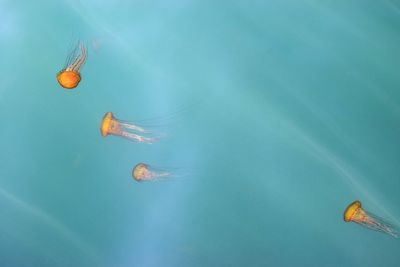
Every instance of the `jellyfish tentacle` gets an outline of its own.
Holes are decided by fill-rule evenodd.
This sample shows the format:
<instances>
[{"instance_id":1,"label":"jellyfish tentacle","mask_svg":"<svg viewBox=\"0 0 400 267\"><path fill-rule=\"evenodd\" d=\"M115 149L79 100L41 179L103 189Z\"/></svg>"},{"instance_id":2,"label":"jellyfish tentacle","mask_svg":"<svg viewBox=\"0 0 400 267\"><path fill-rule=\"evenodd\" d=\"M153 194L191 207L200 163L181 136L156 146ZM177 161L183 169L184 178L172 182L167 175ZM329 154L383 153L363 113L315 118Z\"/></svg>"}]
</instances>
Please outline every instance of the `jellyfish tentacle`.
<instances>
[{"instance_id":1,"label":"jellyfish tentacle","mask_svg":"<svg viewBox=\"0 0 400 267\"><path fill-rule=\"evenodd\" d=\"M66 59L64 66L65 71L66 70L70 70L70 67L75 61L78 56L78 47L77 44L69 54L67 58Z\"/></svg>"},{"instance_id":2,"label":"jellyfish tentacle","mask_svg":"<svg viewBox=\"0 0 400 267\"><path fill-rule=\"evenodd\" d=\"M121 135L126 138L135 140L139 142L147 143L152 144L155 140L152 138L145 137L132 133L124 131L123 132L122 130Z\"/></svg>"},{"instance_id":3,"label":"jellyfish tentacle","mask_svg":"<svg viewBox=\"0 0 400 267\"><path fill-rule=\"evenodd\" d=\"M387 222L383 219L370 213L365 213L367 212L363 211L363 216L353 221L369 229L380 232L388 234L396 238L398 238L398 231L395 226Z\"/></svg>"},{"instance_id":4,"label":"jellyfish tentacle","mask_svg":"<svg viewBox=\"0 0 400 267\"><path fill-rule=\"evenodd\" d=\"M71 66L71 70L78 71L85 62L86 60L86 55L80 55L77 59Z\"/></svg>"},{"instance_id":5,"label":"jellyfish tentacle","mask_svg":"<svg viewBox=\"0 0 400 267\"><path fill-rule=\"evenodd\" d=\"M80 54L78 54L75 58L74 62L71 64L70 69L76 71L78 71L85 62L87 57L86 49L84 45L81 42L80 46L80 50L81 48Z\"/></svg>"},{"instance_id":6,"label":"jellyfish tentacle","mask_svg":"<svg viewBox=\"0 0 400 267\"><path fill-rule=\"evenodd\" d=\"M146 130L141 127L131 124L124 122L120 122L120 125L125 128L135 130L142 133L148 133L150 132Z\"/></svg>"},{"instance_id":7,"label":"jellyfish tentacle","mask_svg":"<svg viewBox=\"0 0 400 267\"><path fill-rule=\"evenodd\" d=\"M72 60L76 57L72 54L70 54L67 58L64 65L64 69L67 70L71 70L69 69L71 65L74 60Z\"/></svg>"},{"instance_id":8,"label":"jellyfish tentacle","mask_svg":"<svg viewBox=\"0 0 400 267\"><path fill-rule=\"evenodd\" d=\"M157 181L162 180L166 178L168 178L166 177L170 175L169 174L163 173L162 174L153 172L149 172L149 173L145 175L142 179L145 181Z\"/></svg>"},{"instance_id":9,"label":"jellyfish tentacle","mask_svg":"<svg viewBox=\"0 0 400 267\"><path fill-rule=\"evenodd\" d=\"M71 70L71 67L76 61L79 56L78 46L77 45L69 55L66 62L66 65L65 69L70 70Z\"/></svg>"},{"instance_id":10,"label":"jellyfish tentacle","mask_svg":"<svg viewBox=\"0 0 400 267\"><path fill-rule=\"evenodd\" d=\"M154 172L150 172L151 176L154 178L160 178L168 176L170 176L170 173L168 172L158 172L160 173Z\"/></svg>"},{"instance_id":11,"label":"jellyfish tentacle","mask_svg":"<svg viewBox=\"0 0 400 267\"><path fill-rule=\"evenodd\" d=\"M398 226L395 225L376 215L372 213L368 212L367 214L369 219L369 222L373 227L379 229L376 231L379 231L390 234L391 235L394 237L398 238L399 237L399 233Z\"/></svg>"},{"instance_id":12,"label":"jellyfish tentacle","mask_svg":"<svg viewBox=\"0 0 400 267\"><path fill-rule=\"evenodd\" d=\"M79 57L69 68L70 70L75 71L79 70L80 65L81 66L83 57Z\"/></svg>"},{"instance_id":13,"label":"jellyfish tentacle","mask_svg":"<svg viewBox=\"0 0 400 267\"><path fill-rule=\"evenodd\" d=\"M393 229L385 225L375 221L371 221L367 222L363 221L364 222L356 222L359 224L369 229L383 233L385 233L397 238L399 237L397 232Z\"/></svg>"}]
</instances>

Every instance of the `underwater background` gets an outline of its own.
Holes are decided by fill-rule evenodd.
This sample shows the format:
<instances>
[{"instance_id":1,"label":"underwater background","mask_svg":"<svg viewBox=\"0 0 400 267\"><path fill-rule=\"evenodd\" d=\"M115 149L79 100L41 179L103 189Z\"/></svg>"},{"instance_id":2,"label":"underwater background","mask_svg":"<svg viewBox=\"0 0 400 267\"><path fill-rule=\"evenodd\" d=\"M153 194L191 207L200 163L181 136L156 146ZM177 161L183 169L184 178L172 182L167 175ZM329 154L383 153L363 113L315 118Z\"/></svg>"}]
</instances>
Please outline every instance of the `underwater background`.
<instances>
[{"instance_id":1,"label":"underwater background","mask_svg":"<svg viewBox=\"0 0 400 267\"><path fill-rule=\"evenodd\" d=\"M400 266L400 240L343 220L343 211L353 200L360 200L366 209L396 224L400 223L400 92L400 0L337 1L299 0L251 1L171 0L167 1L45 0L38 1L0 0L0 116L2 123L0 135L0 266L281 266ZM167 136L154 144L135 143L115 136L102 137L98 128L106 111L112 111L117 118L134 122L146 121ZM87 44L89 56L82 72L82 81L75 90L62 90L54 77L62 69L68 55L80 39ZM139 184L131 178L132 167L141 162L183 171L185 176Z\"/></svg>"}]
</instances>

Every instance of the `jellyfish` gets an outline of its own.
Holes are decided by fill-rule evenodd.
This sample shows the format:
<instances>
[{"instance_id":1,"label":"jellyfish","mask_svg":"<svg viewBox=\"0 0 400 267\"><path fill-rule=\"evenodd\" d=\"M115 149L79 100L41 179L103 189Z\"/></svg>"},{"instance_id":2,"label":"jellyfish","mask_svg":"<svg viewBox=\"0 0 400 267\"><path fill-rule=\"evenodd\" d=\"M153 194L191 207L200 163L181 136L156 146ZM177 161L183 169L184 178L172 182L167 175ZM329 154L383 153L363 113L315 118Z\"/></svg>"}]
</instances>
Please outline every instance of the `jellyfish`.
<instances>
[{"instance_id":1,"label":"jellyfish","mask_svg":"<svg viewBox=\"0 0 400 267\"><path fill-rule=\"evenodd\" d=\"M132 172L132 176L135 180L139 182L144 181L150 181L168 177L171 176L171 173L165 170L162 170L154 168L144 163L139 163L133 168Z\"/></svg>"},{"instance_id":2,"label":"jellyfish","mask_svg":"<svg viewBox=\"0 0 400 267\"><path fill-rule=\"evenodd\" d=\"M87 56L87 50L84 44L80 42L76 48L71 52L66 61L64 68L56 75L58 83L64 88L67 89L72 89L76 87L81 80L80 70L84 64L86 60Z\"/></svg>"},{"instance_id":3,"label":"jellyfish","mask_svg":"<svg viewBox=\"0 0 400 267\"><path fill-rule=\"evenodd\" d=\"M101 122L100 131L103 137L110 135L114 135L123 137L133 141L150 144L157 140L155 137L149 136L152 134L143 128L132 123L118 120L114 117L112 112L107 112L104 116Z\"/></svg>"},{"instance_id":4,"label":"jellyfish","mask_svg":"<svg viewBox=\"0 0 400 267\"><path fill-rule=\"evenodd\" d=\"M375 215L371 213L364 210L361 205L361 201L355 201L349 205L344 212L344 222L354 222L372 230L388 234L396 238L400 237L399 236L398 231L394 225Z\"/></svg>"}]
</instances>

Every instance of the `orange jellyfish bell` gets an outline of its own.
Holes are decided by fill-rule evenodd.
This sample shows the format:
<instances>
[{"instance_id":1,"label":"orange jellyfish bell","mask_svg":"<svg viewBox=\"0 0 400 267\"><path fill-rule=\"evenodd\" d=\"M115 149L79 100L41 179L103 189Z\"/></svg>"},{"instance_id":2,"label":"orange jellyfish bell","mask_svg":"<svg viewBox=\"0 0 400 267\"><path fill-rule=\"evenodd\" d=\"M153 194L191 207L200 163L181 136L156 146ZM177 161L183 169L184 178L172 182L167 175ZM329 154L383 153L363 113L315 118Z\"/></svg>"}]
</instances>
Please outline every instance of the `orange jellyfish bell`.
<instances>
[{"instance_id":1,"label":"orange jellyfish bell","mask_svg":"<svg viewBox=\"0 0 400 267\"><path fill-rule=\"evenodd\" d=\"M362 212L361 206L361 202L357 200L357 201L352 202L346 209L344 212L344 221L349 222L353 220L354 217L355 219L359 216L358 214L361 209Z\"/></svg>"},{"instance_id":2,"label":"orange jellyfish bell","mask_svg":"<svg viewBox=\"0 0 400 267\"><path fill-rule=\"evenodd\" d=\"M141 181L147 178L149 175L148 165L143 163L139 163L133 168L132 173L132 177L137 181Z\"/></svg>"},{"instance_id":3,"label":"orange jellyfish bell","mask_svg":"<svg viewBox=\"0 0 400 267\"><path fill-rule=\"evenodd\" d=\"M110 134L110 127L113 119L113 115L112 112L107 112L104 116L101 123L100 130L102 136L105 137L109 134Z\"/></svg>"},{"instance_id":4,"label":"orange jellyfish bell","mask_svg":"<svg viewBox=\"0 0 400 267\"><path fill-rule=\"evenodd\" d=\"M71 70L72 71L63 70L57 74L57 80L62 87L66 89L72 89L76 87L79 83L81 79L81 77L79 73Z\"/></svg>"},{"instance_id":5,"label":"orange jellyfish bell","mask_svg":"<svg viewBox=\"0 0 400 267\"><path fill-rule=\"evenodd\" d=\"M87 56L87 52L86 48L83 43L79 43L79 44L71 53L68 58L64 67L61 71L57 73L56 77L58 82L63 88L68 89L72 89L78 86L78 85L81 80L80 70L86 61Z\"/></svg>"}]
</instances>

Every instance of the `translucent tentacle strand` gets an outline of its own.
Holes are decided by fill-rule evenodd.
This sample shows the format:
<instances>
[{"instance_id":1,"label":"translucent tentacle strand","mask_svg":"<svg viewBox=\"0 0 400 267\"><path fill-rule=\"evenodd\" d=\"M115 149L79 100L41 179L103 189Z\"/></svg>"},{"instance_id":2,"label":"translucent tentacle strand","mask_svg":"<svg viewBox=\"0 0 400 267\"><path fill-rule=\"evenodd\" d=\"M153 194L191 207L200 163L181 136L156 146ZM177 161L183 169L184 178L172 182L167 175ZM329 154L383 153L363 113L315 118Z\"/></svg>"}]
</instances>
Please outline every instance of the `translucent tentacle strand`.
<instances>
[{"instance_id":1,"label":"translucent tentacle strand","mask_svg":"<svg viewBox=\"0 0 400 267\"><path fill-rule=\"evenodd\" d=\"M153 138L144 137L136 134L124 131L122 131L120 135L126 138L140 142L151 144L155 142L156 140Z\"/></svg>"},{"instance_id":2,"label":"translucent tentacle strand","mask_svg":"<svg viewBox=\"0 0 400 267\"><path fill-rule=\"evenodd\" d=\"M85 62L87 57L87 53L86 48L83 43L80 43L80 53L75 62L72 64L71 69L78 72L81 67Z\"/></svg>"},{"instance_id":3,"label":"translucent tentacle strand","mask_svg":"<svg viewBox=\"0 0 400 267\"><path fill-rule=\"evenodd\" d=\"M399 232L398 227L388 222L384 219L377 216L367 211L366 215L367 215L363 221L359 222L358 223L372 230L378 231L381 232L386 233L396 238L399 238Z\"/></svg>"}]
</instances>

